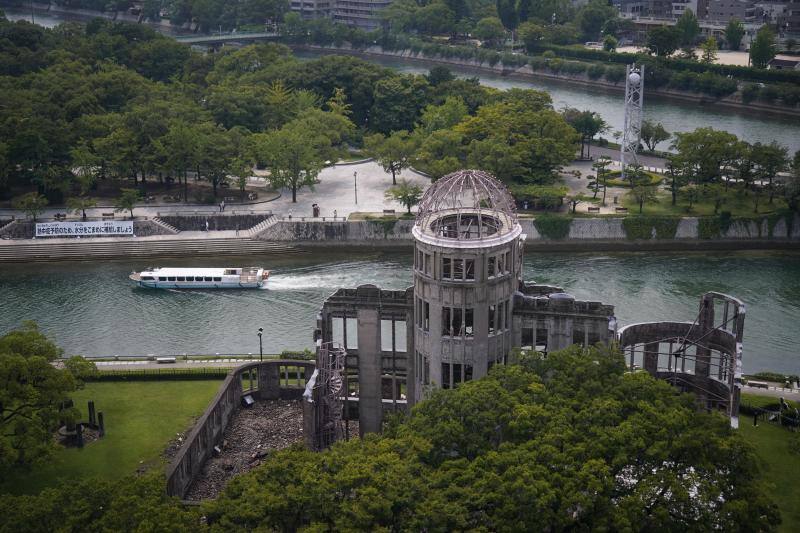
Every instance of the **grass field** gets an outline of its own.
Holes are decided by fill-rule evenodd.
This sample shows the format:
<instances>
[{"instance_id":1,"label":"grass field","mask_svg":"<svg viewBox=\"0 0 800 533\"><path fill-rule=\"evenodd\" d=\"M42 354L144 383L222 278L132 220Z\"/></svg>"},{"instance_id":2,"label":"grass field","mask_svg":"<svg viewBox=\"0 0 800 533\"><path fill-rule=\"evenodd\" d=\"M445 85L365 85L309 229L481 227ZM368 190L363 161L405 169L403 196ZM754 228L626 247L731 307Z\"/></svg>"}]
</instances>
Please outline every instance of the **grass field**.
<instances>
[{"instance_id":1,"label":"grass field","mask_svg":"<svg viewBox=\"0 0 800 533\"><path fill-rule=\"evenodd\" d=\"M800 468L800 453L790 453L789 448L792 435L788 430L773 424L761 422L757 428L752 425L752 419L742 417L740 425L740 430L743 437L755 447L757 454L761 460L761 467L764 478L770 485L772 499L776 502L781 512L782 520L780 530L788 533L800 530Z\"/></svg>"},{"instance_id":2,"label":"grass field","mask_svg":"<svg viewBox=\"0 0 800 533\"><path fill-rule=\"evenodd\" d=\"M161 455L168 443L177 433L186 429L203 411L221 385L221 380L204 381L163 381L88 383L86 387L73 395L76 407L81 409L83 421L87 419L87 400L94 400L97 411L104 412L106 437L81 449L60 449L47 463L36 466L31 472L21 473L1 482L0 492L31 493L64 480L86 477L96 477L113 480L134 472L139 468L161 467L163 463Z\"/></svg>"},{"instance_id":3,"label":"grass field","mask_svg":"<svg viewBox=\"0 0 800 533\"><path fill-rule=\"evenodd\" d=\"M657 216L709 216L714 215L714 204L706 198L693 204L691 211L687 211L688 203L680 195L676 206L671 205L671 193L660 192L657 197L657 201L644 203L642 214ZM757 214L754 210L754 206L749 196L738 194L731 194L726 202L719 208L719 212L726 211L731 212L732 216L753 217L769 214L786 207L786 203L781 197L776 197L773 204L769 204L767 194L762 195ZM628 208L629 212L639 214L639 205L631 195L625 194L620 199L623 206Z\"/></svg>"}]
</instances>

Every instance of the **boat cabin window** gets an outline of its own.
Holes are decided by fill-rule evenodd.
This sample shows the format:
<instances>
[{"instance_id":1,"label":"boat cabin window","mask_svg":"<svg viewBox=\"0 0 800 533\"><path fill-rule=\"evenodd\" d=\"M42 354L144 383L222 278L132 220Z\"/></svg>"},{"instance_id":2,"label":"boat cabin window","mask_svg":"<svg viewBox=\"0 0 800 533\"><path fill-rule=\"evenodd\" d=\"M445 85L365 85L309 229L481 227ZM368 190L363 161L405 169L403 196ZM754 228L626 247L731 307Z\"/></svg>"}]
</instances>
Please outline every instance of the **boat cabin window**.
<instances>
[{"instance_id":1,"label":"boat cabin window","mask_svg":"<svg viewBox=\"0 0 800 533\"><path fill-rule=\"evenodd\" d=\"M240 273L239 269L227 269L224 271L224 275L237 275Z\"/></svg>"},{"instance_id":2,"label":"boat cabin window","mask_svg":"<svg viewBox=\"0 0 800 533\"><path fill-rule=\"evenodd\" d=\"M212 277L204 277L204 281L209 282L213 281L212 280Z\"/></svg>"},{"instance_id":3,"label":"boat cabin window","mask_svg":"<svg viewBox=\"0 0 800 533\"><path fill-rule=\"evenodd\" d=\"M171 277L168 277L168 281L174 281L177 279L173 276L169 276Z\"/></svg>"},{"instance_id":4,"label":"boat cabin window","mask_svg":"<svg viewBox=\"0 0 800 533\"><path fill-rule=\"evenodd\" d=\"M216 281L221 281L221 277L215 277L214 276L213 281L218 282Z\"/></svg>"},{"instance_id":5,"label":"boat cabin window","mask_svg":"<svg viewBox=\"0 0 800 533\"><path fill-rule=\"evenodd\" d=\"M151 276L142 276L141 279L143 281L152 281L155 279Z\"/></svg>"},{"instance_id":6,"label":"boat cabin window","mask_svg":"<svg viewBox=\"0 0 800 533\"><path fill-rule=\"evenodd\" d=\"M167 281L167 277L159 277L158 280L161 281Z\"/></svg>"},{"instance_id":7,"label":"boat cabin window","mask_svg":"<svg viewBox=\"0 0 800 533\"><path fill-rule=\"evenodd\" d=\"M180 277L177 277L177 281L181 282L186 281L186 278L182 276L178 276Z\"/></svg>"}]
</instances>

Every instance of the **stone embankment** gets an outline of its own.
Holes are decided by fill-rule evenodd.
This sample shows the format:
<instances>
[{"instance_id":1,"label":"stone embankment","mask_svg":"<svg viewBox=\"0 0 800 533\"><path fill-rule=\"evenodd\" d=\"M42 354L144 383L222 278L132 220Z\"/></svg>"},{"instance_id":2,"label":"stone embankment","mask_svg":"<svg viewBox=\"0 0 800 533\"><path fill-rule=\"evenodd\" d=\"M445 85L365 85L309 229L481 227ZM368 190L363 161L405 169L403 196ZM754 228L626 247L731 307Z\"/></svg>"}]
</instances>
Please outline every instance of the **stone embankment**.
<instances>
[{"instance_id":1,"label":"stone embankment","mask_svg":"<svg viewBox=\"0 0 800 533\"><path fill-rule=\"evenodd\" d=\"M548 229L537 224L536 219L521 219L522 230L527 236L526 246L541 249L582 249L589 248L597 250L635 249L683 249L794 248L800 246L800 214L747 219L731 219L727 223L716 217L671 219L663 217L636 217L616 218L606 217L563 219L563 235L548 235ZM413 220L380 219L357 221L290 220L285 218L277 221L258 235L256 239L277 242L291 242L303 246L409 246L412 241Z\"/></svg>"}]
</instances>

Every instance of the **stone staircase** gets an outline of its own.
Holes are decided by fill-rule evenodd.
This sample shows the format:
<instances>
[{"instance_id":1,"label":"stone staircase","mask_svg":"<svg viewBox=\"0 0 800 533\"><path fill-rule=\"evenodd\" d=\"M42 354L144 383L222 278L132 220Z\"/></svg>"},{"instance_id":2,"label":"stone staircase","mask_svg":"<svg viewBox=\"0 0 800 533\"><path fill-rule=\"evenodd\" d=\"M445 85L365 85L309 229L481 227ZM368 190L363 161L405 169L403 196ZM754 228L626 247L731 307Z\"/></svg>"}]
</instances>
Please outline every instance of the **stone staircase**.
<instances>
[{"instance_id":1,"label":"stone staircase","mask_svg":"<svg viewBox=\"0 0 800 533\"><path fill-rule=\"evenodd\" d=\"M244 236L248 238L255 239L259 235L278 222L277 216L270 215L267 219L256 225L250 228L244 232Z\"/></svg>"},{"instance_id":2,"label":"stone staircase","mask_svg":"<svg viewBox=\"0 0 800 533\"><path fill-rule=\"evenodd\" d=\"M159 226L163 228L172 234L176 234L180 232L177 228L165 222L158 217L154 217L150 219L150 220Z\"/></svg>"},{"instance_id":3,"label":"stone staircase","mask_svg":"<svg viewBox=\"0 0 800 533\"><path fill-rule=\"evenodd\" d=\"M105 242L91 242L87 239L80 241L64 243L26 242L21 244L17 241L6 244L0 240L0 262L27 262L69 260L111 259L149 257L182 257L224 255L288 254L303 252L291 245L272 242L247 239L188 239L140 240Z\"/></svg>"}]
</instances>

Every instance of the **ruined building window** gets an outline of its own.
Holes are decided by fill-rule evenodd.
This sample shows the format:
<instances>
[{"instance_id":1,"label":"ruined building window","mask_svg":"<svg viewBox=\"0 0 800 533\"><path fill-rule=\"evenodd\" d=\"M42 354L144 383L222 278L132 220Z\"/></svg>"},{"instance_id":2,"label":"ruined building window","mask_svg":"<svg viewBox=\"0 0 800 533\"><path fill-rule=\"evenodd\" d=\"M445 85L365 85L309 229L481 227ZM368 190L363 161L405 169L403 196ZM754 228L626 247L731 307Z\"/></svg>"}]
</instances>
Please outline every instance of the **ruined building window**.
<instances>
[{"instance_id":1,"label":"ruined building window","mask_svg":"<svg viewBox=\"0 0 800 533\"><path fill-rule=\"evenodd\" d=\"M427 332L430 327L430 307L429 302L423 301L423 330Z\"/></svg>"},{"instance_id":2,"label":"ruined building window","mask_svg":"<svg viewBox=\"0 0 800 533\"><path fill-rule=\"evenodd\" d=\"M449 258L443 258L442 263L442 279L452 279L452 260Z\"/></svg>"},{"instance_id":3,"label":"ruined building window","mask_svg":"<svg viewBox=\"0 0 800 533\"><path fill-rule=\"evenodd\" d=\"M453 259L453 279L458 280L462 280L464 276L464 259Z\"/></svg>"},{"instance_id":4,"label":"ruined building window","mask_svg":"<svg viewBox=\"0 0 800 533\"><path fill-rule=\"evenodd\" d=\"M496 258L493 256L489 256L487 260L487 277L492 277L495 275L496 267Z\"/></svg>"},{"instance_id":5,"label":"ruined building window","mask_svg":"<svg viewBox=\"0 0 800 533\"><path fill-rule=\"evenodd\" d=\"M497 309L495 305L490 305L488 309L488 334L490 335L496 332L497 328L496 324L497 316Z\"/></svg>"},{"instance_id":6,"label":"ruined building window","mask_svg":"<svg viewBox=\"0 0 800 533\"><path fill-rule=\"evenodd\" d=\"M431 275L432 270L431 266L431 258L430 254L424 254L424 273L427 275Z\"/></svg>"},{"instance_id":7,"label":"ruined building window","mask_svg":"<svg viewBox=\"0 0 800 533\"><path fill-rule=\"evenodd\" d=\"M474 333L474 312L472 308L464 309L460 308L442 307L442 335L446 336L467 337L472 337Z\"/></svg>"},{"instance_id":8,"label":"ruined building window","mask_svg":"<svg viewBox=\"0 0 800 533\"><path fill-rule=\"evenodd\" d=\"M475 280L475 274L474 259L465 259L465 280Z\"/></svg>"},{"instance_id":9,"label":"ruined building window","mask_svg":"<svg viewBox=\"0 0 800 533\"><path fill-rule=\"evenodd\" d=\"M473 370L471 365L455 363L442 363L442 388L448 389L456 387L458 384L472 380Z\"/></svg>"},{"instance_id":10,"label":"ruined building window","mask_svg":"<svg viewBox=\"0 0 800 533\"><path fill-rule=\"evenodd\" d=\"M505 301L494 305L490 305L488 309L488 334L492 334L501 331L505 330L510 328L510 321L508 317L510 306L509 301Z\"/></svg>"}]
</instances>

